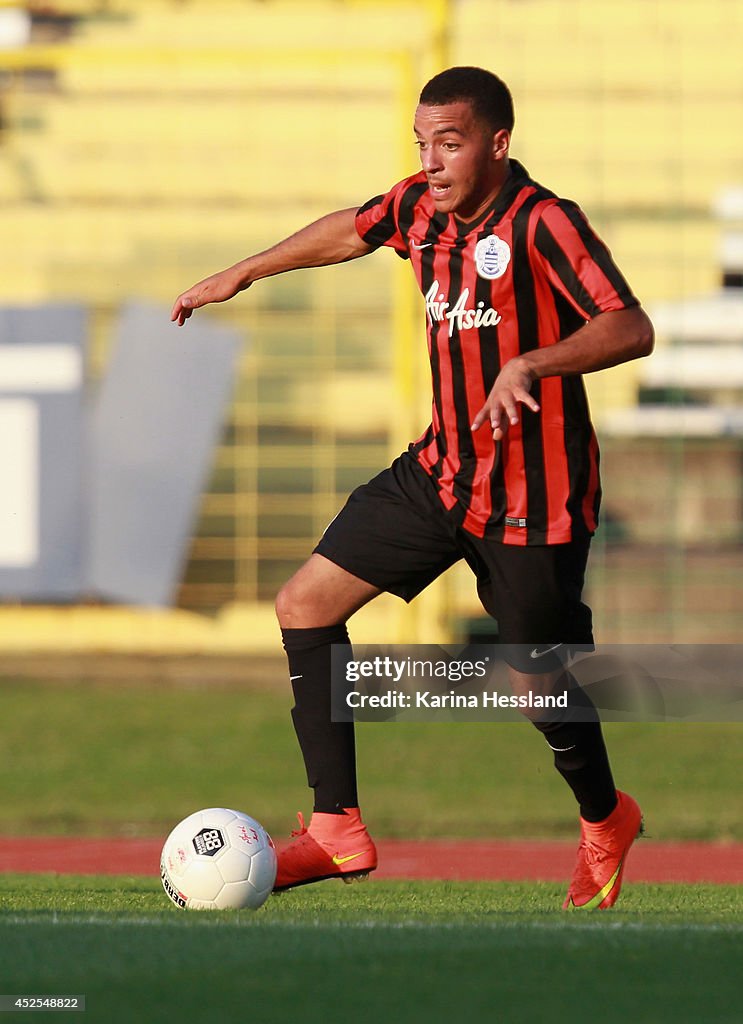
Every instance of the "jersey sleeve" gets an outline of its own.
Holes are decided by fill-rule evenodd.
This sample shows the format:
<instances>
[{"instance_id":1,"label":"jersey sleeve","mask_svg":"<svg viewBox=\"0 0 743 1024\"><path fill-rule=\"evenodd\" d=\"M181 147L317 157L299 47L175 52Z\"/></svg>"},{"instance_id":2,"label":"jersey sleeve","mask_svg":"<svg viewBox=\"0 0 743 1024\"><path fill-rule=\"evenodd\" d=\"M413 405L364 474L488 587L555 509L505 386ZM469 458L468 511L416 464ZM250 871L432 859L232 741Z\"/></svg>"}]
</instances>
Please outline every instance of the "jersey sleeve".
<instances>
[{"instance_id":1,"label":"jersey sleeve","mask_svg":"<svg viewBox=\"0 0 743 1024\"><path fill-rule=\"evenodd\" d=\"M554 287L563 294L587 321L604 312L626 309L639 304L605 244L596 235L582 211L575 203L565 200L557 200L545 206L539 218L534 237L535 259Z\"/></svg>"},{"instance_id":2,"label":"jersey sleeve","mask_svg":"<svg viewBox=\"0 0 743 1024\"><path fill-rule=\"evenodd\" d=\"M409 258L410 252L406 229L401 225L413 223L412 209L425 188L421 188L420 175L400 181L387 193L371 199L360 208L356 215L356 230L363 241L374 249L384 245L390 246L403 258Z\"/></svg>"}]
</instances>

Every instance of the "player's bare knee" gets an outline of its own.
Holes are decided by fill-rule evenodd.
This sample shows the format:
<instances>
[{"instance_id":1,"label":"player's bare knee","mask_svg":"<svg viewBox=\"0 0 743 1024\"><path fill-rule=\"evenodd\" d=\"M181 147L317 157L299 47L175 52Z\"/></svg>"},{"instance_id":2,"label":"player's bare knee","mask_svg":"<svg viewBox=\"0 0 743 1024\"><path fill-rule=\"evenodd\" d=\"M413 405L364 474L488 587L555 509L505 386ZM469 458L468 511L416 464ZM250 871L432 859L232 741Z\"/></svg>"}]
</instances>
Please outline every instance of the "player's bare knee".
<instances>
[{"instance_id":1,"label":"player's bare knee","mask_svg":"<svg viewBox=\"0 0 743 1024\"><path fill-rule=\"evenodd\" d=\"M528 674L509 665L509 681L512 692L519 700L517 711L538 728L551 721L549 707L562 708L563 704L558 702L558 697L564 698L567 685L565 671L561 668L553 672Z\"/></svg>"},{"instance_id":2,"label":"player's bare knee","mask_svg":"<svg viewBox=\"0 0 743 1024\"><path fill-rule=\"evenodd\" d=\"M300 590L292 578L278 591L275 603L275 610L278 621L281 628L297 628L304 625L304 610Z\"/></svg>"},{"instance_id":3,"label":"player's bare knee","mask_svg":"<svg viewBox=\"0 0 743 1024\"><path fill-rule=\"evenodd\" d=\"M329 624L326 611L323 606L323 594L313 573L306 566L301 569L282 586L277 595L275 603L275 609L279 625L283 628L310 628Z\"/></svg>"}]
</instances>

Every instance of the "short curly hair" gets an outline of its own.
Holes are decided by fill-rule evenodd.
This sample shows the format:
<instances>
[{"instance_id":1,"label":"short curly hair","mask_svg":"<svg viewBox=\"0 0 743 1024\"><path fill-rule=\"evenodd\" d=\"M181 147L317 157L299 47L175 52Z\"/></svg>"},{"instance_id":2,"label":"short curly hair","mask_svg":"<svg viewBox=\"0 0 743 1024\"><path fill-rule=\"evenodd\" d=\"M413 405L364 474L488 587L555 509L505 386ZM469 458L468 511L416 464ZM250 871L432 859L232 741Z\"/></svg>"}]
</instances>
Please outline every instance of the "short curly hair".
<instances>
[{"instance_id":1,"label":"short curly hair","mask_svg":"<svg viewBox=\"0 0 743 1024\"><path fill-rule=\"evenodd\" d=\"M424 87L420 95L419 101L421 105L438 106L464 101L471 103L475 117L495 132L501 129L513 130L515 120L512 97L506 84L494 74L482 68L465 66L450 68L436 75Z\"/></svg>"}]
</instances>

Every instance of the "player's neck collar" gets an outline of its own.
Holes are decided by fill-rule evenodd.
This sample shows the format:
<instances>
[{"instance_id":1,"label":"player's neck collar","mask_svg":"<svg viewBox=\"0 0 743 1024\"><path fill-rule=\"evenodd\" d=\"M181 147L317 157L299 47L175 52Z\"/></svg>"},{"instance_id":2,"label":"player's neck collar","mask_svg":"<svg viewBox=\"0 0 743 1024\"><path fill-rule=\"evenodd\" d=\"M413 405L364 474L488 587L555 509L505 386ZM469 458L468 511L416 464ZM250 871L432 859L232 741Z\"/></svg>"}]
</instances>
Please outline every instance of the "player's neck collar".
<instances>
[{"instance_id":1,"label":"player's neck collar","mask_svg":"<svg viewBox=\"0 0 743 1024\"><path fill-rule=\"evenodd\" d=\"M499 219L507 210L524 182L529 176L523 165L517 160L509 159L509 172L500 189L491 202L481 214L471 220L465 221L458 218L455 214L451 214L459 235L464 236L490 219Z\"/></svg>"}]
</instances>

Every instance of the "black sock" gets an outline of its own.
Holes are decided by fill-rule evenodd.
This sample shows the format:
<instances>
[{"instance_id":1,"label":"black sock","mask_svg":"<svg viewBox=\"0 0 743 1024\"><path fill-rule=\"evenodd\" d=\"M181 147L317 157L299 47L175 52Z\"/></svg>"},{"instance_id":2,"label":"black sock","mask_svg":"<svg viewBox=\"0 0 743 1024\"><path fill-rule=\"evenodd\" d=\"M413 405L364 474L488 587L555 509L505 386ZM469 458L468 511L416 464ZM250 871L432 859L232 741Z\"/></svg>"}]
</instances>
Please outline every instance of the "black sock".
<instances>
[{"instance_id":1,"label":"black sock","mask_svg":"<svg viewBox=\"0 0 743 1024\"><path fill-rule=\"evenodd\" d=\"M588 822L601 822L615 809L617 802L616 790L603 737L599 716L594 704L572 676L567 674L568 707L560 720L533 723L543 733L554 755L554 765L571 788L579 805L581 817ZM556 689L565 684L563 679Z\"/></svg>"},{"instance_id":2,"label":"black sock","mask_svg":"<svg viewBox=\"0 0 743 1024\"><path fill-rule=\"evenodd\" d=\"M347 644L350 658L352 652L345 623L333 626L301 629L282 629L283 644L287 654L295 704L291 714L307 772L308 785L314 790L314 811L342 814L344 808L358 806L356 774L354 724L331 721L331 644Z\"/></svg>"}]
</instances>

